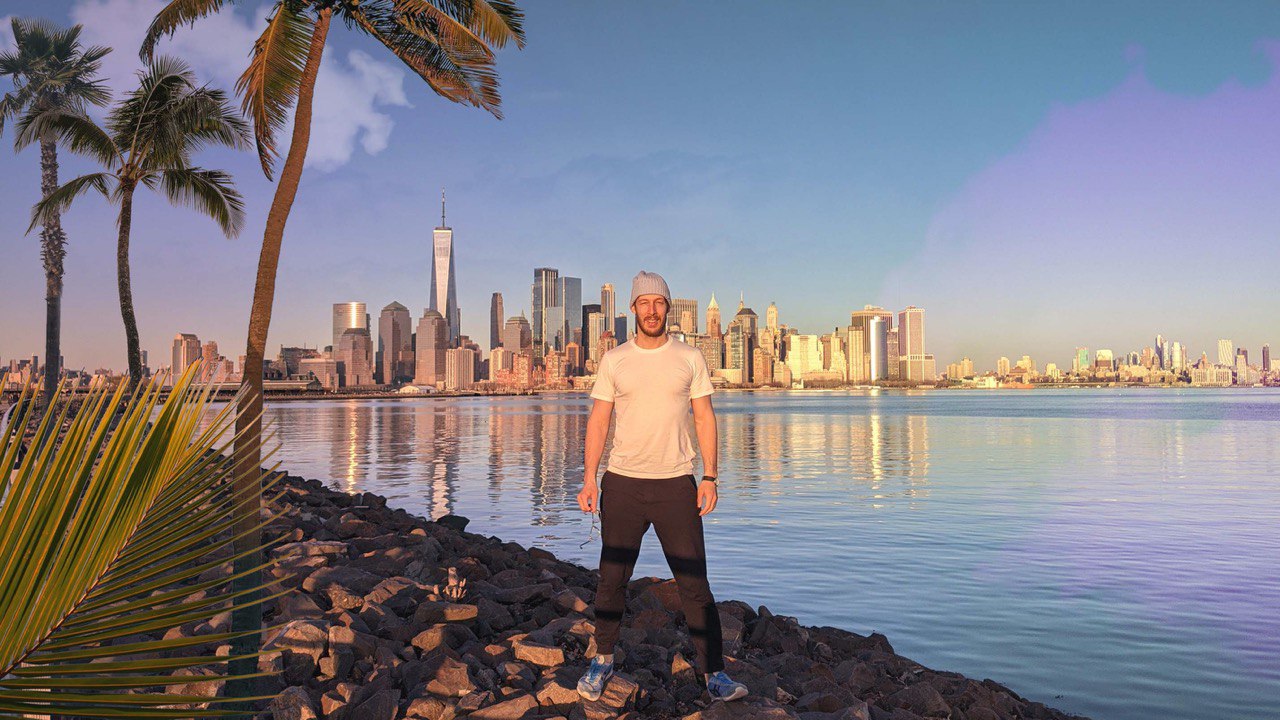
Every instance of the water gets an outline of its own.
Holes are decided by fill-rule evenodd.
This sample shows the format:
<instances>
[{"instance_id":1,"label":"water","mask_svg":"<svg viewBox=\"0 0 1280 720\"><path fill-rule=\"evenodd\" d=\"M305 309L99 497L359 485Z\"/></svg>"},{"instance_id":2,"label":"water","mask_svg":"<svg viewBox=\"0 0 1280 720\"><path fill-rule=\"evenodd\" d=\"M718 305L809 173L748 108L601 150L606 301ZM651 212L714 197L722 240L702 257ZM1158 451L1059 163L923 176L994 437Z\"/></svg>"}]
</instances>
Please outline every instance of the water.
<instances>
[{"instance_id":1,"label":"water","mask_svg":"<svg viewBox=\"0 0 1280 720\"><path fill-rule=\"evenodd\" d=\"M711 584L719 599L742 599L811 624L885 633L899 652L932 667L1000 681L1032 699L1102 720L1280 718L1280 484L1280 394L1263 391L1098 390L1094 391L866 393L849 392L725 393L715 396L721 435L721 501L707 523ZM579 394L541 397L292 402L268 405L268 416L279 430L283 467L348 491L373 490L412 512L434 517L451 512L471 517L470 530L548 549L565 559L594 567L600 550L587 517L577 510L588 399ZM670 575L650 532L636 574Z\"/></svg>"}]
</instances>

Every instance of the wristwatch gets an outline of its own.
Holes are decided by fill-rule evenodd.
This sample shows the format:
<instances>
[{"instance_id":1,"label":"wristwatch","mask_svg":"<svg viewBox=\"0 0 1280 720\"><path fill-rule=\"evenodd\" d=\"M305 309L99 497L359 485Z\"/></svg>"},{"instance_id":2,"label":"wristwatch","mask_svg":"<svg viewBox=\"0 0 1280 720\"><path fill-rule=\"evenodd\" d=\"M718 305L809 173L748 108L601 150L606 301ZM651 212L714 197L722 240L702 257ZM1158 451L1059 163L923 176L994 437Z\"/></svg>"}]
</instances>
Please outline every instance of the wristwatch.
<instances>
[{"instance_id":1,"label":"wristwatch","mask_svg":"<svg viewBox=\"0 0 1280 720\"><path fill-rule=\"evenodd\" d=\"M704 475L701 481L709 481L713 483L713 484L717 483L717 477L712 475Z\"/></svg>"}]
</instances>

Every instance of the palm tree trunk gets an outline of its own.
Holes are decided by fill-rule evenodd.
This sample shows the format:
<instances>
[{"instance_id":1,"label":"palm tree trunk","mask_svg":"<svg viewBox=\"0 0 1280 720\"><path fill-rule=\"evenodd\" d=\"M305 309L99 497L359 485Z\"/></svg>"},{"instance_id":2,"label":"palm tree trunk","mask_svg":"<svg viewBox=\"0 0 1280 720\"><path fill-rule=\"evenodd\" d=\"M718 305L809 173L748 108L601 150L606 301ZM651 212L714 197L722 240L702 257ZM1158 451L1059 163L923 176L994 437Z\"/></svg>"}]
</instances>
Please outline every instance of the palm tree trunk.
<instances>
[{"instance_id":1,"label":"palm tree trunk","mask_svg":"<svg viewBox=\"0 0 1280 720\"><path fill-rule=\"evenodd\" d=\"M260 497L261 440L263 397L263 361L273 305L276 277L285 226L298 190L309 142L315 84L329 28L332 9L321 10L315 24L301 80L290 144L267 220L261 249L249 323L246 353L236 423L237 439L234 450L234 487L237 498ZM234 529L236 537L234 552L238 555L260 545L260 532L253 530L258 522L258 513L242 514ZM237 632L261 629L261 607L251 606L232 611L232 631ZM261 646L257 634L233 640L232 656L254 652ZM227 688L227 697L242 697L252 694L250 681L230 681ZM233 592L243 591L261 583L260 572L252 572L239 579L232 587ZM262 563L256 553L235 561L235 573L245 572ZM233 674L250 673L256 669L253 659L232 662L228 670Z\"/></svg>"},{"instance_id":2,"label":"palm tree trunk","mask_svg":"<svg viewBox=\"0 0 1280 720\"><path fill-rule=\"evenodd\" d=\"M62 228L59 215L55 214L44 224L41 234L41 255L46 274L46 325L43 403L47 407L51 404L59 382L61 369L60 323L65 251L65 233ZM56 139L49 137L41 139L41 186L42 196L46 197L58 187L58 165Z\"/></svg>"},{"instance_id":3,"label":"palm tree trunk","mask_svg":"<svg viewBox=\"0 0 1280 720\"><path fill-rule=\"evenodd\" d=\"M121 204L119 218L119 233L117 251L117 264L118 288L122 317L125 329L130 381L130 388L137 388L142 378L141 352L131 290L129 252L132 206L134 184L121 182Z\"/></svg>"}]
</instances>

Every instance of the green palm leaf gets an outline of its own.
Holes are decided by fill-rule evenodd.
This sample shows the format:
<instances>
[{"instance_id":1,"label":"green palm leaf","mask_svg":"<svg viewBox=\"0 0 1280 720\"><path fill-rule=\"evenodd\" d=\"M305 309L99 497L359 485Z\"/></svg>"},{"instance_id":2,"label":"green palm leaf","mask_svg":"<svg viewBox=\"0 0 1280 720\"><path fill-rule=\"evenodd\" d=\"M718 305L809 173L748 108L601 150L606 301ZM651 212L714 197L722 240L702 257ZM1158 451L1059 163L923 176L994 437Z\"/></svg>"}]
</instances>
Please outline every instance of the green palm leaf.
<instances>
[{"instance_id":1,"label":"green palm leaf","mask_svg":"<svg viewBox=\"0 0 1280 720\"><path fill-rule=\"evenodd\" d=\"M209 408L210 388L193 386L198 364L187 371L163 402L161 384L155 380L126 398L124 384L114 391L95 389L73 413L66 398L44 415L33 446L13 472L0 477L0 624L0 714L175 718L231 715L215 705L232 699L176 695L164 688L211 676L172 675L173 671L199 666L222 668L234 658L190 654L206 644L233 640L243 632L161 639L167 629L263 602L267 583L233 593L227 590L236 576L199 580L202 573L234 561L232 528L245 517L258 517L258 494L234 492L229 455L235 404L229 404L215 414ZM31 415L32 391L26 391L11 426L0 431L0 467L12 467ZM195 710L172 706L210 703ZM203 430L200 422L215 415Z\"/></svg>"}]
</instances>

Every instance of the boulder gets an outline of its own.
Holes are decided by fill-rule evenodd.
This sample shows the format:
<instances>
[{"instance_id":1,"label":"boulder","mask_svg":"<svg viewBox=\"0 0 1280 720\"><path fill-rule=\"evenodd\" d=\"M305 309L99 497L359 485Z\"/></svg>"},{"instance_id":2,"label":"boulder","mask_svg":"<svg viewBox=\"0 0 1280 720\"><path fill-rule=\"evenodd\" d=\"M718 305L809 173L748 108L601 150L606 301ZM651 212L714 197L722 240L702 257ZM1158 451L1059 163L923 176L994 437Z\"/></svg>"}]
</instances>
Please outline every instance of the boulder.
<instances>
[{"instance_id":1,"label":"boulder","mask_svg":"<svg viewBox=\"0 0 1280 720\"><path fill-rule=\"evenodd\" d=\"M463 532L469 523L469 519L461 515L449 514L438 519L434 522L442 526L458 532Z\"/></svg>"},{"instance_id":2,"label":"boulder","mask_svg":"<svg viewBox=\"0 0 1280 720\"><path fill-rule=\"evenodd\" d=\"M533 695L526 692L516 694L509 698L495 704L484 707L471 713L468 717L477 720L520 720L527 717L540 707Z\"/></svg>"},{"instance_id":3,"label":"boulder","mask_svg":"<svg viewBox=\"0 0 1280 720\"><path fill-rule=\"evenodd\" d=\"M446 655L439 662L425 686L427 691L435 695L447 697L464 697L476 691L476 686L471 676L469 665Z\"/></svg>"},{"instance_id":4,"label":"boulder","mask_svg":"<svg viewBox=\"0 0 1280 720\"><path fill-rule=\"evenodd\" d=\"M304 687L291 686L286 688L271 701L269 708L273 720L314 720L318 718L315 701Z\"/></svg>"},{"instance_id":5,"label":"boulder","mask_svg":"<svg viewBox=\"0 0 1280 720\"><path fill-rule=\"evenodd\" d=\"M544 645L526 640L514 642L513 647L515 657L520 660L544 667L554 667L562 665L565 660L564 650L558 647Z\"/></svg>"}]
</instances>

